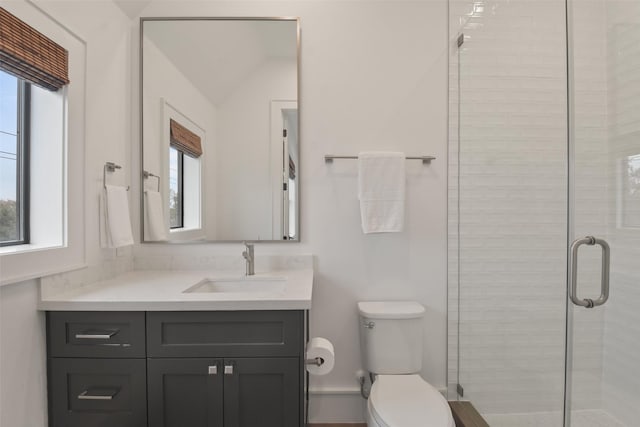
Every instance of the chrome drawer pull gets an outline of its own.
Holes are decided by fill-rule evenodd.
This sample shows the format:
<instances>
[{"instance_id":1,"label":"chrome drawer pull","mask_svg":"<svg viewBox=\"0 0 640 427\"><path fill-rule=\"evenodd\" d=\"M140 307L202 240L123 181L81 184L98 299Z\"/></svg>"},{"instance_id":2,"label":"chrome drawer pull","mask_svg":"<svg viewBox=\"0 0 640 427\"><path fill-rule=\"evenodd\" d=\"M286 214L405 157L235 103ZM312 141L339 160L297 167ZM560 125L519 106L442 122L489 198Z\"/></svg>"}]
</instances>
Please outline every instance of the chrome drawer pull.
<instances>
[{"instance_id":1,"label":"chrome drawer pull","mask_svg":"<svg viewBox=\"0 0 640 427\"><path fill-rule=\"evenodd\" d=\"M91 389L83 391L76 397L80 400L112 400L119 391L119 389Z\"/></svg>"},{"instance_id":2,"label":"chrome drawer pull","mask_svg":"<svg viewBox=\"0 0 640 427\"><path fill-rule=\"evenodd\" d=\"M109 340L120 331L118 330L88 330L74 335L76 339L96 339Z\"/></svg>"}]
</instances>

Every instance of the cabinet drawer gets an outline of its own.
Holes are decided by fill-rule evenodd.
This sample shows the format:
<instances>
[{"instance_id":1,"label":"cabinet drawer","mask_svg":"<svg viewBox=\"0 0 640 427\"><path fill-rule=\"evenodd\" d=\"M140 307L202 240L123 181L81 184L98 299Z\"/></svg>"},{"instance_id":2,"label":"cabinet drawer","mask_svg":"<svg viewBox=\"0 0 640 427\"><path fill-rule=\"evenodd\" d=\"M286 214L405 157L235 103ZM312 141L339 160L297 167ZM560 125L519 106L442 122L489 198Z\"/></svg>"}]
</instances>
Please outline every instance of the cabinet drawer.
<instances>
[{"instance_id":1,"label":"cabinet drawer","mask_svg":"<svg viewBox=\"0 0 640 427\"><path fill-rule=\"evenodd\" d=\"M62 427L113 426L124 427L146 427L146 359L90 359L50 358L50 386L49 391L51 427Z\"/></svg>"},{"instance_id":2,"label":"cabinet drawer","mask_svg":"<svg viewBox=\"0 0 640 427\"><path fill-rule=\"evenodd\" d=\"M145 317L143 312L48 312L47 315L49 331L48 335L49 355L53 357L99 357L122 358L144 358L146 354L145 349Z\"/></svg>"},{"instance_id":3,"label":"cabinet drawer","mask_svg":"<svg viewBox=\"0 0 640 427\"><path fill-rule=\"evenodd\" d=\"M275 356L300 356L303 346L303 311L230 311L228 312L147 312L147 347L148 357L252 357Z\"/></svg>"}]
</instances>

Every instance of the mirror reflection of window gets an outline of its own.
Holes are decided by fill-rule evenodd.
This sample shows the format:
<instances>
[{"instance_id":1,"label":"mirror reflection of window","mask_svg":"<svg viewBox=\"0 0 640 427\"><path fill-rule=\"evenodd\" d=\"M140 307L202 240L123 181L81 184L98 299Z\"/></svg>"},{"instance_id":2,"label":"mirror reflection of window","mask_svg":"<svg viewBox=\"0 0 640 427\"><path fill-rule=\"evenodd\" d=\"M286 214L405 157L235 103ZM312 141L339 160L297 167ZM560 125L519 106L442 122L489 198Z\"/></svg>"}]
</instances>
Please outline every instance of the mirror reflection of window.
<instances>
[{"instance_id":1,"label":"mirror reflection of window","mask_svg":"<svg viewBox=\"0 0 640 427\"><path fill-rule=\"evenodd\" d=\"M297 192L296 183L295 179L290 178L289 181L289 235L289 239L293 240L297 238L296 233L296 226L297 222L296 213L297 208L296 197Z\"/></svg>"},{"instance_id":2,"label":"mirror reflection of window","mask_svg":"<svg viewBox=\"0 0 640 427\"><path fill-rule=\"evenodd\" d=\"M622 168L623 174L622 197L622 226L627 227L640 228L640 154L623 157Z\"/></svg>"},{"instance_id":3,"label":"mirror reflection of window","mask_svg":"<svg viewBox=\"0 0 640 427\"><path fill-rule=\"evenodd\" d=\"M171 229L180 228L184 228L183 201L183 189L184 181L183 177L184 153L171 145L169 148L169 211L170 215L169 220Z\"/></svg>"}]
</instances>

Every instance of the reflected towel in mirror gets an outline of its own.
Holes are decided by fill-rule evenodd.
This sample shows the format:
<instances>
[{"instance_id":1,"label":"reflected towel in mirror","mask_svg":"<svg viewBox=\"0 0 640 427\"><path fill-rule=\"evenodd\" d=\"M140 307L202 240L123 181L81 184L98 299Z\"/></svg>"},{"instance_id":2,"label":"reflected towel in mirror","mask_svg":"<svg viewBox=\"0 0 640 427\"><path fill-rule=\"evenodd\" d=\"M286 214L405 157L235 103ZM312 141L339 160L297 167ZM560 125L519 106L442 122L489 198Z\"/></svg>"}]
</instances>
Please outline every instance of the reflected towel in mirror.
<instances>
[{"instance_id":1,"label":"reflected towel in mirror","mask_svg":"<svg viewBox=\"0 0 640 427\"><path fill-rule=\"evenodd\" d=\"M164 215L162 196L158 191L145 190L145 222L144 226L145 238L146 241L163 241L167 240L167 233Z\"/></svg>"}]
</instances>

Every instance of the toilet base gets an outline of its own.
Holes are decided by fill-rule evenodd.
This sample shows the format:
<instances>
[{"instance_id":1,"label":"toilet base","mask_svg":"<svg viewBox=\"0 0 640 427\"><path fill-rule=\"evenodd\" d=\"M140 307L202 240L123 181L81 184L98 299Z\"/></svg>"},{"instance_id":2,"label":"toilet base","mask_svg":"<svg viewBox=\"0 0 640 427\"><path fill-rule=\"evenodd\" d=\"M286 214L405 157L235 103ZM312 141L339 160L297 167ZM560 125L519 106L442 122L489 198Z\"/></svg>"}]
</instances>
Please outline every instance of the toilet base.
<instances>
[{"instance_id":1,"label":"toilet base","mask_svg":"<svg viewBox=\"0 0 640 427\"><path fill-rule=\"evenodd\" d=\"M440 392L416 374L408 375L378 375L372 386L366 409L366 421L368 427L455 427L455 423L448 403Z\"/></svg>"},{"instance_id":2,"label":"toilet base","mask_svg":"<svg viewBox=\"0 0 640 427\"><path fill-rule=\"evenodd\" d=\"M370 405L371 405L370 401L367 401L366 416L366 421L367 427L382 427L376 421L372 415Z\"/></svg>"}]
</instances>

